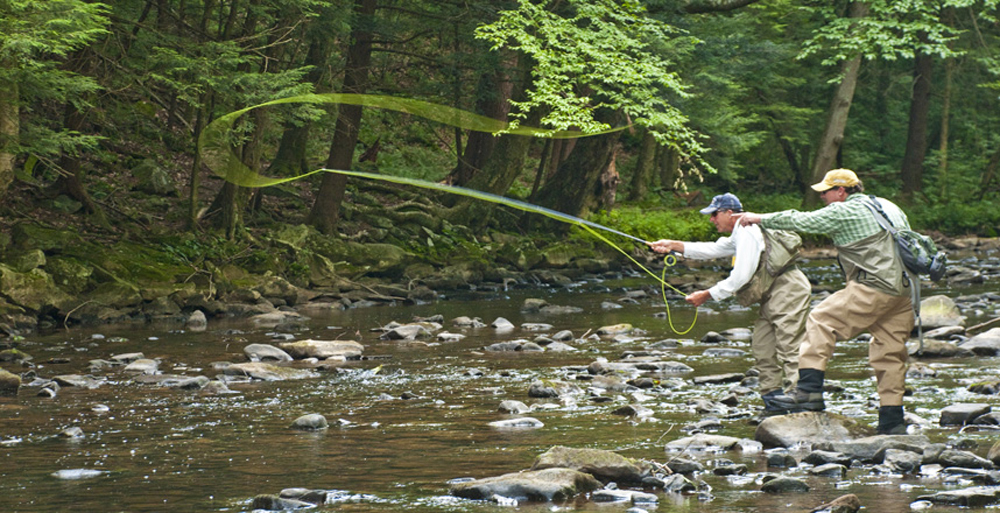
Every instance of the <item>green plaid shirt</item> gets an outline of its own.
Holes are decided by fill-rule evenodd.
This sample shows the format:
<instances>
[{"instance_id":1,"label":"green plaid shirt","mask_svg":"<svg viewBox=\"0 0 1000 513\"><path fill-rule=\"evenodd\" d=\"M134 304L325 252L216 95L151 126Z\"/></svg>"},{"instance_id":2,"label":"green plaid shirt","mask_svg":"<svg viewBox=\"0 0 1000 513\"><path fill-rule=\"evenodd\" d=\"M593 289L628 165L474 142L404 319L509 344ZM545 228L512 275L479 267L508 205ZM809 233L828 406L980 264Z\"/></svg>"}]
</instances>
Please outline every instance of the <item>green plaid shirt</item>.
<instances>
[{"instance_id":1,"label":"green plaid shirt","mask_svg":"<svg viewBox=\"0 0 1000 513\"><path fill-rule=\"evenodd\" d=\"M882 230L873 213L865 203L870 201L868 196L862 193L856 193L849 196L845 201L832 203L818 210L807 212L792 210L763 215L762 226L771 229L781 229L805 233L828 234L836 246L847 245L878 233ZM883 198L878 198L883 210L896 228L910 228L906 214L893 203Z\"/></svg>"}]
</instances>

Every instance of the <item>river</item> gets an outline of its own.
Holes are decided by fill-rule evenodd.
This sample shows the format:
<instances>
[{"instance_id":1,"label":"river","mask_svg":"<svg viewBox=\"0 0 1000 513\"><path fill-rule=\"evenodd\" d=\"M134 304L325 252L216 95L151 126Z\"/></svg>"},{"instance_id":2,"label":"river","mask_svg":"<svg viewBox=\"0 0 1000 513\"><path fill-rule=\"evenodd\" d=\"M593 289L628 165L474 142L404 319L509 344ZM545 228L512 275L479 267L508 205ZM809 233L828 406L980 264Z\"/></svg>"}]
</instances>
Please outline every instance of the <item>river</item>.
<instances>
[{"instance_id":1,"label":"river","mask_svg":"<svg viewBox=\"0 0 1000 513\"><path fill-rule=\"evenodd\" d=\"M0 398L0 510L26 512L250 511L253 497L295 487L338 491L321 511L508 511L514 508L448 497L448 480L496 476L529 468L535 457L555 445L604 449L662 463L672 456L664 451L665 442L686 436L683 428L706 417L691 405L698 399L721 400L737 383L691 386L692 377L744 371L752 365L748 340L731 340L720 345L749 352L740 358L705 356L704 333L752 326L754 312L722 303L700 312L692 332L677 336L669 328L657 290L636 301L620 301L626 291L650 287L648 278L610 278L579 281L571 287L471 291L431 303L309 312L309 321L281 337L357 340L365 345L365 359L322 371L318 378L294 381L229 383L234 394L209 396L190 391L139 383L118 369L94 374L105 381L97 388L63 387L54 399L36 395L37 388L23 386L17 397ZM245 319L211 319L207 331L192 331L170 324L87 327L25 337L18 348L32 356L38 377L88 372L89 361L135 351L160 361L160 372L215 377L214 362L244 361L243 348L249 343L278 343L272 328L256 328ZM908 511L915 497L954 486L941 478L877 474L870 468L851 468L846 479L816 478L798 470L785 471L809 481L811 493L771 495L759 491L767 460L763 454L732 452L700 457L709 466L721 459L749 465L746 476L699 476L712 491L704 496L660 494L659 505L645 505L646 510L705 512L806 511L848 492L858 495L867 511ZM661 377L661 388L564 401L528 397L527 388L536 379L560 379L586 385L586 366L600 357L616 361L623 353L665 339L679 340L674 359L695 369L693 373ZM1000 404L997 397L967 393L968 382L996 378L997 358L923 361L938 370L937 376L907 381L916 391L905 406L931 423L922 432L936 441L961 442L984 457L997 432L936 427L939 409L954 402ZM827 376L845 390L828 398L828 408L874 426L878 402L863 340L840 344ZM375 327L441 315L445 331L467 335L462 341L381 341ZM572 330L576 352L485 352L485 345ZM755 427L748 421L761 404L756 394L739 395L740 404L717 415L722 426L716 433L752 439ZM487 423L510 417L497 410L505 398L537 405L530 415L545 424L539 429L495 429ZM518 505L518 511L625 511L629 505L580 502ZM551 304L581 307L581 313L551 315L522 313L525 298L542 298ZM450 321L459 316L479 317L487 324L502 316L519 328L503 333L491 328L455 328ZM298 416L311 413L324 414L331 426L323 431L297 431L289 427ZM626 339L584 337L601 327L627 322L639 330ZM679 328L689 325L693 311L685 303L671 300L672 321ZM615 409L639 401L655 413L641 418L614 415ZM983 285L973 289L924 289L925 296L941 292L953 297L990 290ZM830 262L809 268L821 283L837 273ZM996 302L967 319L968 326L997 315ZM92 477L73 479L55 477L56 471L95 470ZM548 323L552 329L531 332L520 327L525 323ZM59 436L64 429L80 427L81 437ZM605 301L619 301L623 308L602 308Z\"/></svg>"}]
</instances>

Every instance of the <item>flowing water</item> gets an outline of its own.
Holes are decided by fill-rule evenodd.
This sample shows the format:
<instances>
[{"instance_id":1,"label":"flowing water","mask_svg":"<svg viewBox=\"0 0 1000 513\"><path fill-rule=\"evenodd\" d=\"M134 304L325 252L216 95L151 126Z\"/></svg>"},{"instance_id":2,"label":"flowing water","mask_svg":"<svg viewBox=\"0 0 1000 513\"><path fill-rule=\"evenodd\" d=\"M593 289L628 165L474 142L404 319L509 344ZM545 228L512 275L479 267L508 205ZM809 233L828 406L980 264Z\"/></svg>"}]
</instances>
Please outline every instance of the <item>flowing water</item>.
<instances>
[{"instance_id":1,"label":"flowing water","mask_svg":"<svg viewBox=\"0 0 1000 513\"><path fill-rule=\"evenodd\" d=\"M496 476L529 468L535 457L555 445L613 450L627 456L663 463L676 454L664 452L666 442L686 436L683 427L705 418L690 403L697 398L722 399L736 384L691 386L691 377L747 371L752 357L715 358L702 355L711 345L698 342L707 331L752 326L753 311L716 305L717 311L703 310L693 331L680 337L670 331L657 293L616 310L602 309L601 302L622 298L626 290L649 285L650 279L586 280L571 288L472 292L430 304L400 305L309 313L307 328L292 333L296 339L352 339L364 343L366 359L323 371L318 378L295 381L229 383L236 394L207 396L195 392L138 383L118 369L94 374L107 380L98 388L63 387L55 398L37 397L37 388L23 387L17 397L0 399L0 510L30 512L250 511L253 497L295 487L340 491L323 511L510 511L511 507L448 497L448 480ZM88 372L88 361L134 351L159 360L161 372L214 377L213 362L246 360L242 348L250 343L277 343L271 329L255 328L245 320L212 320L205 332L184 331L174 324L85 328L27 337L19 347L33 357L39 377ZM870 468L851 468L846 479L810 477L803 471L785 471L810 482L810 493L774 495L759 492L767 458L761 453L688 455L708 464L721 459L747 464L751 473L737 477L701 476L712 496L660 494L660 503L643 508L660 511L805 511L846 493L857 494L868 511L906 511L917 496L955 487L941 478L873 474ZM682 376L660 376L662 388L595 398L584 394L573 401L528 398L527 388L534 379L563 379L587 387L585 367L597 358L618 359L622 353L669 337L681 340L673 359L696 369ZM997 396L978 396L965 391L970 380L995 379L996 358L930 361L938 377L908 380L917 391L905 406L932 423L922 431L936 441L956 441L956 428L936 428L939 408L954 402L998 403ZM845 392L829 397L829 409L874 425L877 402L863 341L841 343L827 376ZM427 341L415 343L380 340L373 327L441 314L447 331L467 335L458 342ZM576 352L482 352L488 344L562 331L574 332ZM749 420L761 404L755 394L740 395L740 405L717 414L723 425L716 433L753 439L754 427ZM487 423L509 417L497 409L505 398L537 405L530 415L545 424L540 429L494 429ZM552 330L498 332L492 328L458 329L450 321L464 315L490 322L501 316L515 323L549 323ZM518 505L517 511L625 511L629 505L579 502ZM558 315L524 314L520 308L527 297L543 298L551 304L582 307L583 313ZM628 322L640 330L633 341L583 338L599 327ZM331 422L326 431L302 432L288 427L298 416L319 412ZM640 419L613 415L614 409L641 400L655 415ZM960 435L984 456L996 433L983 430ZM674 325L687 327L693 310L682 302L671 301ZM81 469L100 471L90 477L58 478L54 472ZM61 430L81 427L83 437L61 437ZM749 351L749 341L734 340L722 345ZM832 267L813 267L812 276L834 274ZM996 315L995 305L968 324Z\"/></svg>"}]
</instances>

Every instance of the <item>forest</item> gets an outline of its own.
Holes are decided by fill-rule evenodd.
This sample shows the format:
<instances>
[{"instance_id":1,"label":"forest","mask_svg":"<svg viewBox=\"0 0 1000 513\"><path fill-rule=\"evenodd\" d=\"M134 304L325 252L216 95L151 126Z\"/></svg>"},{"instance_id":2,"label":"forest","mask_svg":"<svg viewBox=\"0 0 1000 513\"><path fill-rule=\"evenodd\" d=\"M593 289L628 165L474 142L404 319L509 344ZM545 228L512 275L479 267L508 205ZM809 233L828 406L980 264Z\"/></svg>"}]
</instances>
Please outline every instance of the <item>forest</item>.
<instances>
[{"instance_id":1,"label":"forest","mask_svg":"<svg viewBox=\"0 0 1000 513\"><path fill-rule=\"evenodd\" d=\"M614 227L640 237L709 238L716 234L695 209L719 192L734 191L754 212L819 206L808 186L830 169L843 166L857 171L868 191L903 204L915 228L940 236L997 236L1000 212L1000 24L997 0L818 1L810 0L410 0L123 0L105 3L77 0L6 0L0 5L0 225L5 259L34 247L23 242L28 225L69 232L101 246L128 241L191 265L205 259L248 264L269 259L286 275L307 274L310 262L279 257L266 241L269 234L296 226L335 241L379 242L430 255L469 248L487 230L540 234L551 241L568 235L528 216L511 213L487 203L322 173L270 187L248 188L220 179L199 150L199 140L212 122L228 113L267 102L313 94L365 95L363 104L332 102L285 103L246 112L226 135L228 144L247 168L268 177L289 178L322 168L362 171L456 185L517 199ZM494 119L504 129L479 131L381 107L399 97ZM516 135L518 127L538 128L538 136ZM92 291L96 274L76 288ZM580 137L550 137L560 130Z\"/></svg>"}]
</instances>

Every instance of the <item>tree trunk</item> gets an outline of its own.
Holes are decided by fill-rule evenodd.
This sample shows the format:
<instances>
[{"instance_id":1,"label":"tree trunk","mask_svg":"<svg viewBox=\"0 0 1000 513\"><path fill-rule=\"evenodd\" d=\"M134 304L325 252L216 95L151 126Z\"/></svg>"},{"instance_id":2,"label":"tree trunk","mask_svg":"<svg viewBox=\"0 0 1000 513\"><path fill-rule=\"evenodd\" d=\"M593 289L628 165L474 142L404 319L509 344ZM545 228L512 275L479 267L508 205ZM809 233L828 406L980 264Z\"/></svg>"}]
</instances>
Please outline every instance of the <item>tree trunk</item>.
<instances>
[{"instance_id":1,"label":"tree trunk","mask_svg":"<svg viewBox=\"0 0 1000 513\"><path fill-rule=\"evenodd\" d=\"M369 70L371 59L373 33L370 26L376 7L375 0L356 0L354 7L355 12L351 41L349 48L342 91L346 93L365 93L369 83ZM330 169L347 170L351 169L363 111L361 106L349 105L341 105L335 127L335 132L326 166ZM307 222L323 233L330 234L335 231L339 218L339 211L345 194L346 176L332 173L325 173Z\"/></svg>"},{"instance_id":2,"label":"tree trunk","mask_svg":"<svg viewBox=\"0 0 1000 513\"><path fill-rule=\"evenodd\" d=\"M922 187L923 164L927 148L927 135L929 110L931 98L931 89L932 57L918 52L915 61L914 82L913 86L906 147L901 170L902 190L904 197L911 198L913 194L920 191Z\"/></svg>"},{"instance_id":3,"label":"tree trunk","mask_svg":"<svg viewBox=\"0 0 1000 513\"><path fill-rule=\"evenodd\" d=\"M106 228L110 227L105 213L89 195L84 185L84 172L78 155L63 153L58 162L58 166L61 171L60 177L52 186L50 192L54 194L65 194L82 203L85 212L90 213L98 224ZM85 133L86 115L78 109L73 102L66 102L64 109L64 129L70 133ZM83 75L90 75L93 68L95 57L89 49L82 49L67 64L67 69Z\"/></svg>"},{"instance_id":4,"label":"tree trunk","mask_svg":"<svg viewBox=\"0 0 1000 513\"><path fill-rule=\"evenodd\" d=\"M938 179L940 186L941 196L944 197L948 192L948 150L949 134L950 112L954 63L954 59L947 59L945 62L945 83L942 101L939 154Z\"/></svg>"},{"instance_id":5,"label":"tree trunk","mask_svg":"<svg viewBox=\"0 0 1000 513\"><path fill-rule=\"evenodd\" d=\"M311 122L304 122L299 125L290 123L286 125L276 154L268 168L268 174L274 176L294 176L309 171L306 155L307 145L312 126ZM326 68L325 64L331 46L330 31L318 30L311 30L308 35L311 39L305 62L311 69L307 76L307 80L315 86L316 91L322 91Z\"/></svg>"},{"instance_id":6,"label":"tree trunk","mask_svg":"<svg viewBox=\"0 0 1000 513\"><path fill-rule=\"evenodd\" d=\"M824 130L817 147L817 153L812 170L812 183L821 181L826 172L835 167L844 136L844 132L857 83L861 60L860 55L842 63L841 72L841 80L835 91L833 99L830 105ZM854 18L861 18L867 16L869 9L867 4L863 2L855 2L851 5L849 17ZM810 189L806 196L804 203L808 208L819 204L819 195Z\"/></svg>"},{"instance_id":7,"label":"tree trunk","mask_svg":"<svg viewBox=\"0 0 1000 513\"><path fill-rule=\"evenodd\" d=\"M16 157L15 149L19 142L19 133L20 129L19 120L20 114L18 85L16 81L4 81L0 86L0 198L4 198L14 178L14 165Z\"/></svg>"},{"instance_id":8,"label":"tree trunk","mask_svg":"<svg viewBox=\"0 0 1000 513\"><path fill-rule=\"evenodd\" d=\"M567 214L579 216L598 202L595 193L599 176L607 169L620 136L620 131L614 133L592 136L579 139L573 152L545 184L538 194L538 202L542 205ZM617 124L617 113L597 112L595 118L612 126Z\"/></svg>"},{"instance_id":9,"label":"tree trunk","mask_svg":"<svg viewBox=\"0 0 1000 513\"><path fill-rule=\"evenodd\" d=\"M194 231L197 227L199 220L199 191L201 183L201 169L202 163L200 151L196 151L194 155L189 182L189 208L187 224L189 230ZM201 95L199 108L197 112L193 136L194 141L198 141L204 128L207 124L207 118L212 110L214 103L214 94L210 91Z\"/></svg>"},{"instance_id":10,"label":"tree trunk","mask_svg":"<svg viewBox=\"0 0 1000 513\"><path fill-rule=\"evenodd\" d=\"M665 190L676 190L677 186L677 180L679 176L680 155L675 148L668 146L657 146L656 165L661 188Z\"/></svg>"},{"instance_id":11,"label":"tree trunk","mask_svg":"<svg viewBox=\"0 0 1000 513\"><path fill-rule=\"evenodd\" d=\"M998 168L1000 168L1000 149L998 149L992 156L983 175L978 196L977 201L982 201L987 191L997 174Z\"/></svg>"},{"instance_id":12,"label":"tree trunk","mask_svg":"<svg viewBox=\"0 0 1000 513\"><path fill-rule=\"evenodd\" d=\"M657 146L655 139L649 131L645 129L640 145L639 152L636 159L636 163L631 182L629 191L628 200L634 202L644 199L648 192L648 188L652 178Z\"/></svg>"},{"instance_id":13,"label":"tree trunk","mask_svg":"<svg viewBox=\"0 0 1000 513\"><path fill-rule=\"evenodd\" d=\"M478 172L482 170L496 147L497 137L488 132L471 131L469 135L465 146L455 168L446 179L448 183L465 187ZM483 74L477 86L477 92L476 113L499 120L505 120L509 112L511 93L514 86L510 78L502 70L498 69L492 73Z\"/></svg>"}]
</instances>

